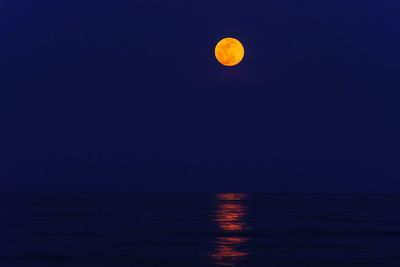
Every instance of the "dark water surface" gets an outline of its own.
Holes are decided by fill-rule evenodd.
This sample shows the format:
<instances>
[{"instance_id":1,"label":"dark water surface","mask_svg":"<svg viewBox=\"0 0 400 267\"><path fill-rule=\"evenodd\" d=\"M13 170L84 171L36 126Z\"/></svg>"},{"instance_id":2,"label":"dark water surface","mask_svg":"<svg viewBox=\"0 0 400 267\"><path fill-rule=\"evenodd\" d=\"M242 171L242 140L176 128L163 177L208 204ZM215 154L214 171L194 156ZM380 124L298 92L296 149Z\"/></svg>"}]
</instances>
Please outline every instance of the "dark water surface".
<instances>
[{"instance_id":1,"label":"dark water surface","mask_svg":"<svg viewBox=\"0 0 400 267\"><path fill-rule=\"evenodd\" d=\"M0 199L0 267L50 267L157 266L248 266L328 267L335 266L369 267L400 266L400 196L390 195L346 195L341 196L237 194L151 194L117 193L2 193Z\"/></svg>"}]
</instances>

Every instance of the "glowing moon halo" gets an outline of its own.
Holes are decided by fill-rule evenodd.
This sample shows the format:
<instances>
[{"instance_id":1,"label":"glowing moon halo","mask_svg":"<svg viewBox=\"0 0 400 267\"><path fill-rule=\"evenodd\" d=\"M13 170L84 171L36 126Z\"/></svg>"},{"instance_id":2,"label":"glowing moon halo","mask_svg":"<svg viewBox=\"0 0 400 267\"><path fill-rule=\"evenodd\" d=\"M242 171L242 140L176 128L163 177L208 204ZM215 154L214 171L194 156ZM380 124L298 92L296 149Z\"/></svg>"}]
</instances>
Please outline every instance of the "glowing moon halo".
<instances>
[{"instance_id":1,"label":"glowing moon halo","mask_svg":"<svg viewBox=\"0 0 400 267\"><path fill-rule=\"evenodd\" d=\"M215 48L215 56L219 63L220 63L225 66L234 66L240 63L242 60L244 56L244 48L241 42L237 39L229 37L223 39L218 42Z\"/></svg>"}]
</instances>

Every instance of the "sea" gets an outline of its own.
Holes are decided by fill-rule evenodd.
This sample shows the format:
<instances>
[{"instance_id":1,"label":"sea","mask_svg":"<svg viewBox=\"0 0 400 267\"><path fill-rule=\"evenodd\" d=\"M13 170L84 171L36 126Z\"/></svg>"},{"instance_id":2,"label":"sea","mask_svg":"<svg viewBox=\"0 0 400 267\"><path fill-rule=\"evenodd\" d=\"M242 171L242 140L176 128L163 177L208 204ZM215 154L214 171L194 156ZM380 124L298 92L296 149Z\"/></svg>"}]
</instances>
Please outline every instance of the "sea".
<instances>
[{"instance_id":1,"label":"sea","mask_svg":"<svg viewBox=\"0 0 400 267\"><path fill-rule=\"evenodd\" d=\"M0 267L200 267L215 266L274 267L400 267L400 195L285 195L237 193L94 193L2 192L0 196Z\"/></svg>"}]
</instances>

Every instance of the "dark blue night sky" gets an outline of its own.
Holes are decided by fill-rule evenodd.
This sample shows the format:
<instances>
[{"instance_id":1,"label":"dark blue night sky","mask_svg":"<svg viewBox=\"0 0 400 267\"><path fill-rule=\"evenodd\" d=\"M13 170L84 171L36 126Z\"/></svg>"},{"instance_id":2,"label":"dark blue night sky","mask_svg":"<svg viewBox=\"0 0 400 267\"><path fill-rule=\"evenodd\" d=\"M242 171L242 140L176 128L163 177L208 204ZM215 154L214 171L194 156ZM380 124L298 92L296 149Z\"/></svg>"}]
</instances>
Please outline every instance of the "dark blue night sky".
<instances>
[{"instance_id":1,"label":"dark blue night sky","mask_svg":"<svg viewBox=\"0 0 400 267\"><path fill-rule=\"evenodd\" d=\"M379 1L306 1L284 0L262 1L163 1L159 0L103 1L39 1L5 0L0 5L0 187L5 189L77 191L229 191L307 192L400 192L400 92L400 2L395 0ZM236 68L227 68L217 64L213 53L214 45L225 36L239 37L246 49L245 60Z\"/></svg>"}]
</instances>

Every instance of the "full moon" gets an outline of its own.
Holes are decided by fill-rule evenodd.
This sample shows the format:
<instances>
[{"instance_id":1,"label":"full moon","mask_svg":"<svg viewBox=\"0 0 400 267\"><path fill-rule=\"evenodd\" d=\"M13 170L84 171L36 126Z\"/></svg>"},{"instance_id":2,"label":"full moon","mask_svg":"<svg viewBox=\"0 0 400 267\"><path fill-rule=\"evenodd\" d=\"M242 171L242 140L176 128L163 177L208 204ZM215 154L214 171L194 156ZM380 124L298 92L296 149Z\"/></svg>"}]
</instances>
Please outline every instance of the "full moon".
<instances>
[{"instance_id":1,"label":"full moon","mask_svg":"<svg viewBox=\"0 0 400 267\"><path fill-rule=\"evenodd\" d=\"M215 48L215 56L219 63L220 63L225 66L234 66L240 63L242 60L244 56L244 48L241 42L237 39L228 37L223 39L218 42Z\"/></svg>"}]
</instances>

